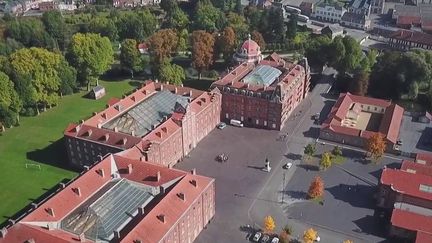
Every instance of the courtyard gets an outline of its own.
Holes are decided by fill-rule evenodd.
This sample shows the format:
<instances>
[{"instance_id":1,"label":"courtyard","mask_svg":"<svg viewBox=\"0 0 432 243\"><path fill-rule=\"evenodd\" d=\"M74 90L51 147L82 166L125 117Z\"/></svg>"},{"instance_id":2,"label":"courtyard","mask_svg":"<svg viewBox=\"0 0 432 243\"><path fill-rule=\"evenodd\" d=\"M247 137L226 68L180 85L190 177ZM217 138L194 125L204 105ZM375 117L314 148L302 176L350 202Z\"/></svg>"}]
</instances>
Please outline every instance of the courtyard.
<instances>
[{"instance_id":1,"label":"courtyard","mask_svg":"<svg viewBox=\"0 0 432 243\"><path fill-rule=\"evenodd\" d=\"M421 123L417 121L411 116L404 115L401 127L400 132L399 138L401 139L403 143L401 147L401 151L406 152L414 153L421 152L432 152L432 143L431 139L432 135L432 131L431 124Z\"/></svg>"}]
</instances>

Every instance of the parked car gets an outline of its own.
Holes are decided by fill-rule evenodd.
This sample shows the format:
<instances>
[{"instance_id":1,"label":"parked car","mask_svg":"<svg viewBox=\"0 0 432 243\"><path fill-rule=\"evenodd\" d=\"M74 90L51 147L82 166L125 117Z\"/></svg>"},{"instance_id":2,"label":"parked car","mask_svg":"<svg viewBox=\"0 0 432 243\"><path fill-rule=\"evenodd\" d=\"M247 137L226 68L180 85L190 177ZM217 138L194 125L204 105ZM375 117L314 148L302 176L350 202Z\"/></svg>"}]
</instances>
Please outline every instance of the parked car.
<instances>
[{"instance_id":1,"label":"parked car","mask_svg":"<svg viewBox=\"0 0 432 243\"><path fill-rule=\"evenodd\" d=\"M320 236L317 236L316 240L314 241L319 242L320 242Z\"/></svg>"},{"instance_id":2,"label":"parked car","mask_svg":"<svg viewBox=\"0 0 432 243\"><path fill-rule=\"evenodd\" d=\"M290 169L292 167L292 163L290 162L286 163L283 167L285 169Z\"/></svg>"},{"instance_id":3,"label":"parked car","mask_svg":"<svg viewBox=\"0 0 432 243\"><path fill-rule=\"evenodd\" d=\"M274 237L271 242L272 243L279 243L279 238L278 237Z\"/></svg>"},{"instance_id":4,"label":"parked car","mask_svg":"<svg viewBox=\"0 0 432 243\"><path fill-rule=\"evenodd\" d=\"M270 238L270 236L268 235L264 235L261 240L260 242L262 243L266 243L269 242Z\"/></svg>"},{"instance_id":5,"label":"parked car","mask_svg":"<svg viewBox=\"0 0 432 243\"><path fill-rule=\"evenodd\" d=\"M402 140L399 140L395 143L398 145L402 146L403 142L402 144Z\"/></svg>"},{"instance_id":6,"label":"parked car","mask_svg":"<svg viewBox=\"0 0 432 243\"><path fill-rule=\"evenodd\" d=\"M230 122L231 125L239 127L243 127L243 123L241 121L233 119L231 119Z\"/></svg>"},{"instance_id":7,"label":"parked car","mask_svg":"<svg viewBox=\"0 0 432 243\"><path fill-rule=\"evenodd\" d=\"M256 232L254 236L253 237L252 241L254 242L258 242L260 239L262 235L262 233L260 232Z\"/></svg>"},{"instance_id":8,"label":"parked car","mask_svg":"<svg viewBox=\"0 0 432 243\"><path fill-rule=\"evenodd\" d=\"M225 128L227 126L226 123L222 122L218 124L217 127L217 128L221 130Z\"/></svg>"}]
</instances>

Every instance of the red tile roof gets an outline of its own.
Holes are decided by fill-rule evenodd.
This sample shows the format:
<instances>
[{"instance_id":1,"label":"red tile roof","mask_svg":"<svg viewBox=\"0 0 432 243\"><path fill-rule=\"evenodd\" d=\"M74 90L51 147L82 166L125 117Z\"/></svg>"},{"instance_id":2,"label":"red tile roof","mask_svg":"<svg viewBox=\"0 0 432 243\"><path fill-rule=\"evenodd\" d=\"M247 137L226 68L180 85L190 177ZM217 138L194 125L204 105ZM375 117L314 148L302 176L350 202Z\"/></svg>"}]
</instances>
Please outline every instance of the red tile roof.
<instances>
[{"instance_id":1,"label":"red tile roof","mask_svg":"<svg viewBox=\"0 0 432 243\"><path fill-rule=\"evenodd\" d=\"M79 237L70 234L61 230L49 230L39 227L30 225L23 223L19 223L8 229L8 231L5 238L0 238L0 243L21 243L30 242L27 240L33 239L35 243L62 243L79 242ZM94 242L90 240L85 241L86 242Z\"/></svg>"},{"instance_id":2,"label":"red tile roof","mask_svg":"<svg viewBox=\"0 0 432 243\"><path fill-rule=\"evenodd\" d=\"M385 185L391 186L393 190L410 196L424 199L428 200L432 200L432 193L421 191L419 190L420 185L432 186L432 177L427 175L410 173L402 170L385 168L382 173L381 177L380 182Z\"/></svg>"},{"instance_id":3,"label":"red tile roof","mask_svg":"<svg viewBox=\"0 0 432 243\"><path fill-rule=\"evenodd\" d=\"M379 132L386 135L386 137L390 142L395 143L397 142L402 121L403 117L404 109L398 105L394 104L392 104L386 109L380 125Z\"/></svg>"},{"instance_id":4,"label":"red tile roof","mask_svg":"<svg viewBox=\"0 0 432 243\"><path fill-rule=\"evenodd\" d=\"M405 229L412 230L410 231L415 231L432 232L432 217L422 215L407 211L398 209L393 209L391 220L392 225Z\"/></svg>"},{"instance_id":5,"label":"red tile roof","mask_svg":"<svg viewBox=\"0 0 432 243\"><path fill-rule=\"evenodd\" d=\"M144 162L138 161L120 156L116 155L113 155L116 165L120 172L120 176L129 180L144 184L151 186L159 186L171 181L185 176L187 172L182 171L165 167L159 166L153 163ZM127 170L129 163L133 166L131 175L127 173ZM157 175L159 171L160 177L159 182L157 179Z\"/></svg>"},{"instance_id":6,"label":"red tile roof","mask_svg":"<svg viewBox=\"0 0 432 243\"><path fill-rule=\"evenodd\" d=\"M428 165L426 165L410 161L404 160L401 166L401 170L407 171L411 171L411 173L420 174L431 176L432 176L432 166Z\"/></svg>"},{"instance_id":7,"label":"red tile roof","mask_svg":"<svg viewBox=\"0 0 432 243\"><path fill-rule=\"evenodd\" d=\"M432 35L414 31L404 30L398 30L394 32L390 37L391 38L415 43L428 45L432 45Z\"/></svg>"},{"instance_id":8,"label":"red tile roof","mask_svg":"<svg viewBox=\"0 0 432 243\"><path fill-rule=\"evenodd\" d=\"M432 153L417 153L416 156L416 162L422 161L426 162L427 165L431 166L432 164Z\"/></svg>"},{"instance_id":9,"label":"red tile roof","mask_svg":"<svg viewBox=\"0 0 432 243\"><path fill-rule=\"evenodd\" d=\"M214 179L196 175L187 174L172 190L168 192L166 196L161 200L159 204L154 207L143 220L138 223L138 225L120 242L128 243L133 242L136 240L140 240L144 243L149 243L158 242L171 230L171 226L178 221L185 211L192 206L192 205L213 182L214 184ZM161 214L165 215L165 223L163 223L157 218ZM178 193L184 193L186 200L184 201L178 197ZM191 182L193 179L196 183L196 188Z\"/></svg>"},{"instance_id":10,"label":"red tile roof","mask_svg":"<svg viewBox=\"0 0 432 243\"><path fill-rule=\"evenodd\" d=\"M422 232L424 231L418 231L416 236L416 240L415 243L431 243L432 241L432 233Z\"/></svg>"},{"instance_id":11,"label":"red tile roof","mask_svg":"<svg viewBox=\"0 0 432 243\"><path fill-rule=\"evenodd\" d=\"M419 25L421 22L421 17L419 16L398 16L397 21L397 25Z\"/></svg>"}]
</instances>

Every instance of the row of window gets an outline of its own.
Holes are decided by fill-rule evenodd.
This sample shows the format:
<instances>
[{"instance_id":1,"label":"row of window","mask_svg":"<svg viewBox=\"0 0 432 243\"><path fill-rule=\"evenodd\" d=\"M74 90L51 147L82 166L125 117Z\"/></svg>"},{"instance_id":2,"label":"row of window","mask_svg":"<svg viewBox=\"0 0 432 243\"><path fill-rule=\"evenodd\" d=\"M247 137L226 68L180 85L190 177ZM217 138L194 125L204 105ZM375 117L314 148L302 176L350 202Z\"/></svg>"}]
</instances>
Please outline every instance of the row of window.
<instances>
[{"instance_id":1,"label":"row of window","mask_svg":"<svg viewBox=\"0 0 432 243\"><path fill-rule=\"evenodd\" d=\"M316 11L316 14L326 15L335 17L339 17L340 19L341 15L341 14L330 13L325 11Z\"/></svg>"}]
</instances>

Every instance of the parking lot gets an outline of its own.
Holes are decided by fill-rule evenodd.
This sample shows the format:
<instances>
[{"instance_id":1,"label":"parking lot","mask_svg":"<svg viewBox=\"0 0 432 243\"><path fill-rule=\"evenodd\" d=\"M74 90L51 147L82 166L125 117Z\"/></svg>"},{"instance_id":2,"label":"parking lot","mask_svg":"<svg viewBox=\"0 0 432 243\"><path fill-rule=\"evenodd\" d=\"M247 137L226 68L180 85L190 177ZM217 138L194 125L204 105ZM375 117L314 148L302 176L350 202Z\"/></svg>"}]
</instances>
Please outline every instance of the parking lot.
<instances>
[{"instance_id":1,"label":"parking lot","mask_svg":"<svg viewBox=\"0 0 432 243\"><path fill-rule=\"evenodd\" d=\"M403 121L401 126L399 138L401 139L403 143L401 147L401 151L417 153L418 152L428 152L432 151L432 140L431 142L432 134L432 129L430 124L421 123L416 121L410 116L403 116Z\"/></svg>"},{"instance_id":2,"label":"parking lot","mask_svg":"<svg viewBox=\"0 0 432 243\"><path fill-rule=\"evenodd\" d=\"M188 157L174 167L185 170L197 168L197 173L217 179L216 180L216 214L214 219L207 228L201 232L196 241L197 242L238 242L245 241L248 231L241 227L250 224L247 214L247 209L251 202L270 174L261 170L267 157L270 161L270 166L276 169L276 164L283 159L282 155L286 148L284 143L277 140L279 132L260 129L246 128L238 128L229 125L222 130L216 129L198 144ZM228 157L227 162L222 163L217 161L215 157L224 152Z\"/></svg>"},{"instance_id":3,"label":"parking lot","mask_svg":"<svg viewBox=\"0 0 432 243\"><path fill-rule=\"evenodd\" d=\"M298 202L285 206L284 210L289 218L295 219L315 225L322 225L335 230L356 236L365 240L365 242L380 242L384 240L384 224L379 217L375 215L375 202L373 197L383 166L394 167L400 167L400 162L392 159L384 158L377 164L369 164L363 160L363 153L349 150L343 150L344 155L348 159L342 164L338 165L334 165L326 171L319 171L303 165L299 165L296 169L296 172L285 188L286 195L291 199L296 199ZM325 184L325 191L323 205L305 199L307 191L312 180L317 174L321 177ZM327 145L317 145L317 158L322 152L329 151L334 147Z\"/></svg>"}]
</instances>

